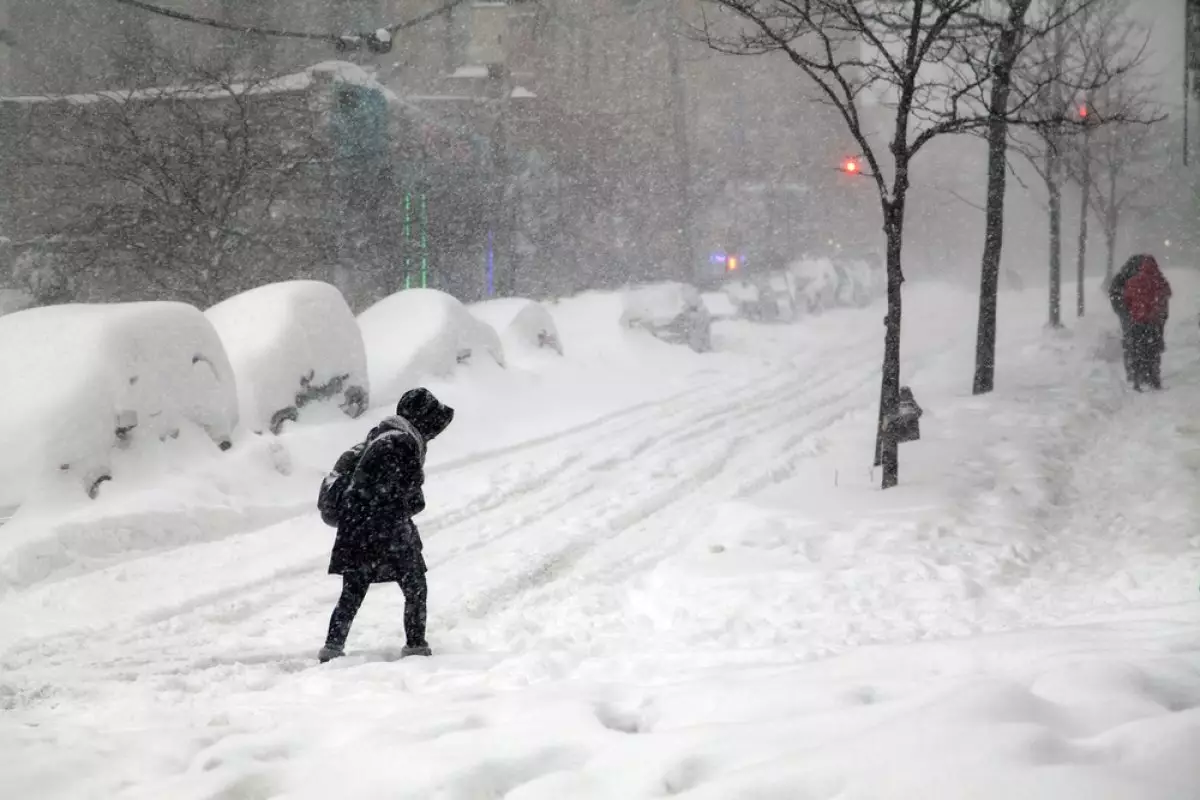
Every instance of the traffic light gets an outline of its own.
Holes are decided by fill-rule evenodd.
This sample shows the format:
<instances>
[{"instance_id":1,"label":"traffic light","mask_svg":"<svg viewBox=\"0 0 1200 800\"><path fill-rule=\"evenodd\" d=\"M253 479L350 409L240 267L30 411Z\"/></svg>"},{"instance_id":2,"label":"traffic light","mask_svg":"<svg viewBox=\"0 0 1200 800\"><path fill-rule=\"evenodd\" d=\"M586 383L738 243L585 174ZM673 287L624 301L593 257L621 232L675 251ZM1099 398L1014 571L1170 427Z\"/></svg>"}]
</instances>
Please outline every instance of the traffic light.
<instances>
[{"instance_id":1,"label":"traffic light","mask_svg":"<svg viewBox=\"0 0 1200 800\"><path fill-rule=\"evenodd\" d=\"M1089 110L1086 104L1081 104L1078 109L1078 114L1081 120L1086 120L1089 114Z\"/></svg>"},{"instance_id":2,"label":"traffic light","mask_svg":"<svg viewBox=\"0 0 1200 800\"><path fill-rule=\"evenodd\" d=\"M857 159L852 157L844 159L841 170L848 174L855 175L860 174L861 170L861 166Z\"/></svg>"}]
</instances>

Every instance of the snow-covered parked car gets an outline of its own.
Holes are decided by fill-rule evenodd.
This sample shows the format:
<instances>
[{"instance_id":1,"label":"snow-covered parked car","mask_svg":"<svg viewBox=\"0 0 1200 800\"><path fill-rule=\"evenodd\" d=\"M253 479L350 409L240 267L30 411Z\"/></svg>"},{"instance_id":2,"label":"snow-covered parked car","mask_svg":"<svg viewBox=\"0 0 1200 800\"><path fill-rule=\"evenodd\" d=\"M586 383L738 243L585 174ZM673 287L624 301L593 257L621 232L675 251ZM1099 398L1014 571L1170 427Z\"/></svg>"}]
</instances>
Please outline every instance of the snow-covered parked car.
<instances>
[{"instance_id":1,"label":"snow-covered parked car","mask_svg":"<svg viewBox=\"0 0 1200 800\"><path fill-rule=\"evenodd\" d=\"M441 291L430 289L409 289L391 295L377 302L358 316L358 323L366 349L368 369L375 395L382 402L392 401L427 377L448 378L461 366L491 363L503 367L506 363L500 336L492 327L473 316L459 300Z\"/></svg>"},{"instance_id":2,"label":"snow-covered parked car","mask_svg":"<svg viewBox=\"0 0 1200 800\"><path fill-rule=\"evenodd\" d=\"M802 259L789 265L788 270L793 278L796 296L796 306L810 314L834 308L839 305L839 291L841 279L833 262L828 259Z\"/></svg>"},{"instance_id":3,"label":"snow-covered parked car","mask_svg":"<svg viewBox=\"0 0 1200 800\"><path fill-rule=\"evenodd\" d=\"M222 340L236 376L243 427L259 432L279 433L285 423L297 420L301 408L318 403L336 404L349 417L359 417L369 406L369 385L365 350L356 319L339 290L326 282L299 280L266 285L238 294L214 306L205 313Z\"/></svg>"},{"instance_id":4,"label":"snow-covered parked car","mask_svg":"<svg viewBox=\"0 0 1200 800\"><path fill-rule=\"evenodd\" d=\"M685 344L698 353L711 350L711 315L695 287L680 283L662 283L631 288L622 295L623 309L620 322L623 327L644 329L662 341L674 344Z\"/></svg>"},{"instance_id":5,"label":"snow-covered parked car","mask_svg":"<svg viewBox=\"0 0 1200 800\"><path fill-rule=\"evenodd\" d=\"M233 372L219 337L200 311L180 302L148 302L142 303L54 306L25 310L0 317L0 375L5 376L0 401L0 507L19 505L38 482L55 473L67 473L79 490L95 497L102 483L112 478L113 450L178 437L184 425L201 428L218 447L229 448L238 418L237 395Z\"/></svg>"},{"instance_id":6,"label":"snow-covered parked car","mask_svg":"<svg viewBox=\"0 0 1200 800\"><path fill-rule=\"evenodd\" d=\"M826 258L813 259L802 259L791 264L788 271L794 283L797 308L813 313L836 308L864 306L882 296L886 287L886 280L882 269L860 260L850 260L836 263Z\"/></svg>"},{"instance_id":7,"label":"snow-covered parked car","mask_svg":"<svg viewBox=\"0 0 1200 800\"><path fill-rule=\"evenodd\" d=\"M722 291L736 309L737 316L747 320L767 322L786 322L795 318L793 282L789 273L783 272L759 275L752 279L740 279L726 282Z\"/></svg>"},{"instance_id":8,"label":"snow-covered parked car","mask_svg":"<svg viewBox=\"0 0 1200 800\"><path fill-rule=\"evenodd\" d=\"M504 298L474 304L469 307L470 313L483 322L491 326L499 335L507 352L518 347L527 350L550 350L562 356L564 349L555 322L547 309L535 301L518 298Z\"/></svg>"}]
</instances>

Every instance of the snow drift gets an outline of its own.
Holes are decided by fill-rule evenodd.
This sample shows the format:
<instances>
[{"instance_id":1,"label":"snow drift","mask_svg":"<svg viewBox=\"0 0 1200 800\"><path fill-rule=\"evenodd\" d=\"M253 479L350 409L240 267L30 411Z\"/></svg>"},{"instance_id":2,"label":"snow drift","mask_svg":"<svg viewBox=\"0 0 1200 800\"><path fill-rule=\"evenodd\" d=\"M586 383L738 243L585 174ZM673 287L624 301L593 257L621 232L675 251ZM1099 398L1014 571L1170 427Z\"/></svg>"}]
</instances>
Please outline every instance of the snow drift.
<instances>
[{"instance_id":1,"label":"snow drift","mask_svg":"<svg viewBox=\"0 0 1200 800\"><path fill-rule=\"evenodd\" d=\"M358 322L365 348L369 373L376 397L382 401L393 400L425 378L449 378L460 365L491 363L505 366L504 351L498 334L493 328L473 316L461 302L446 293L430 289L411 289L399 292L381 300L359 315Z\"/></svg>"},{"instance_id":2,"label":"snow drift","mask_svg":"<svg viewBox=\"0 0 1200 800\"><path fill-rule=\"evenodd\" d=\"M55 306L22 311L0 318L0 374L5 375L6 389L0 399L0 505L19 504L38 481L57 471L69 474L80 490L95 493L101 481L110 478L113 448L177 435L185 424L199 425L215 443L227 447L238 417L235 383L229 360L214 329L197 309L182 303L150 302L123 304Z\"/></svg>"},{"instance_id":3,"label":"snow drift","mask_svg":"<svg viewBox=\"0 0 1200 800\"><path fill-rule=\"evenodd\" d=\"M223 341L236 375L243 425L252 430L278 433L285 421L297 419L299 409L316 402L336 402L347 416L358 417L368 406L369 388L365 351L358 325L342 294L333 286L324 282L303 280L277 283L252 289L213 306L205 313Z\"/></svg>"},{"instance_id":4,"label":"snow drift","mask_svg":"<svg viewBox=\"0 0 1200 800\"><path fill-rule=\"evenodd\" d=\"M553 318L547 309L535 301L516 298L505 298L475 304L469 307L470 312L481 321L491 326L499 335L507 351L517 347L529 350L548 349L563 355L563 345Z\"/></svg>"}]
</instances>

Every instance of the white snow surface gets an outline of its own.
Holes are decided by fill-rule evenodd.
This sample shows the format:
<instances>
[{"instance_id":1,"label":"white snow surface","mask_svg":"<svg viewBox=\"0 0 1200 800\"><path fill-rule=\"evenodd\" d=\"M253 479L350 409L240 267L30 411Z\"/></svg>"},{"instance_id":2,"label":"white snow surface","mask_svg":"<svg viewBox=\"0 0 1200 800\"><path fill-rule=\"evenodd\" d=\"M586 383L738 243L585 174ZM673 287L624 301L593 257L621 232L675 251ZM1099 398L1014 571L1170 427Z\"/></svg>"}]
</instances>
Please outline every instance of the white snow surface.
<instances>
[{"instance_id":1,"label":"white snow surface","mask_svg":"<svg viewBox=\"0 0 1200 800\"><path fill-rule=\"evenodd\" d=\"M376 401L385 405L396 400L403 392L420 384L425 378L450 378L464 365L474 369L505 365L504 349L498 333L488 325L474 317L460 301L446 293L431 289L409 289L394 294L377 302L359 315L358 322L366 349L369 373Z\"/></svg>"},{"instance_id":2,"label":"white snow surface","mask_svg":"<svg viewBox=\"0 0 1200 800\"><path fill-rule=\"evenodd\" d=\"M502 298L473 304L468 307L472 315L490 326L499 334L506 355L512 355L514 351L523 350L527 352L547 349L562 354L563 345L552 316L546 308L535 301L518 298Z\"/></svg>"},{"instance_id":3,"label":"white snow surface","mask_svg":"<svg viewBox=\"0 0 1200 800\"><path fill-rule=\"evenodd\" d=\"M242 424L249 431L264 431L275 412L295 406L296 394L302 390L301 379L311 377L311 385L320 387L336 377L345 376L344 387L360 387L369 393L366 353L357 321L339 290L326 282L299 280L265 285L228 298L204 312L224 344L236 376ZM341 401L341 394L322 403L336 407Z\"/></svg>"},{"instance_id":4,"label":"white snow surface","mask_svg":"<svg viewBox=\"0 0 1200 800\"><path fill-rule=\"evenodd\" d=\"M0 318L0 374L5 376L4 392L0 392L0 507L17 506L36 493L44 493L40 501L54 505L81 494L102 473L121 479L111 469L119 414L137 414L131 445L139 449L160 447L160 438L190 426L199 426L213 443L229 439L237 422L236 390L230 364L217 334L199 311L183 303L151 302L121 304L52 306L21 311Z\"/></svg>"},{"instance_id":5,"label":"white snow surface","mask_svg":"<svg viewBox=\"0 0 1200 800\"><path fill-rule=\"evenodd\" d=\"M428 383L459 411L453 426L429 448L428 512L419 517L429 564L431 659L400 659L402 598L396 586L374 587L352 631L346 659L314 664L340 584L325 572L332 535L311 508L319 475L374 419L294 428L265 449L146 479L143 492L101 497L89 517L42 521L48 530L118 530L141 546L11 590L0 602L0 796L49 798L655 798L921 800L1184 800L1200 796L1200 496L1194 489L1200 470L1200 332L1194 323L1200 279L1177 270L1163 393L1135 394L1123 384L1108 341L1114 323L1097 288L1088 293L1096 313L1063 332L1043 331L1041 292L1002 296L996 393L972 398L974 297L948 286L906 284L903 378L924 408L921 441L902 446L901 488L880 493L870 472L883 306L832 311L791 326L717 322L712 353L702 356L619 328L621 296L595 293L547 305L567 345L565 356L506 370L463 370Z\"/></svg>"}]
</instances>

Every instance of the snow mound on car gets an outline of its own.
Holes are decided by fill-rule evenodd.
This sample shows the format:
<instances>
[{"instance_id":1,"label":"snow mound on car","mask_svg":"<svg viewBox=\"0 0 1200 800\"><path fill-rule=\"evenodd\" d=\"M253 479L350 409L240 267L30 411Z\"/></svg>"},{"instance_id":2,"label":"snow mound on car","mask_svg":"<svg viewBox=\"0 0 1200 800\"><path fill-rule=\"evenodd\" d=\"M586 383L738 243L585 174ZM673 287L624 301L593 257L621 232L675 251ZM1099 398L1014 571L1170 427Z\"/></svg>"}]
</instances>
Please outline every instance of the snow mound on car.
<instances>
[{"instance_id":1,"label":"snow mound on car","mask_svg":"<svg viewBox=\"0 0 1200 800\"><path fill-rule=\"evenodd\" d=\"M358 322L366 350L368 369L375 397L385 404L426 378L450 378L460 367L505 366L505 356L499 334L491 327L473 316L461 302L446 293L430 289L411 289L399 292L381 300L360 314Z\"/></svg>"}]
</instances>

